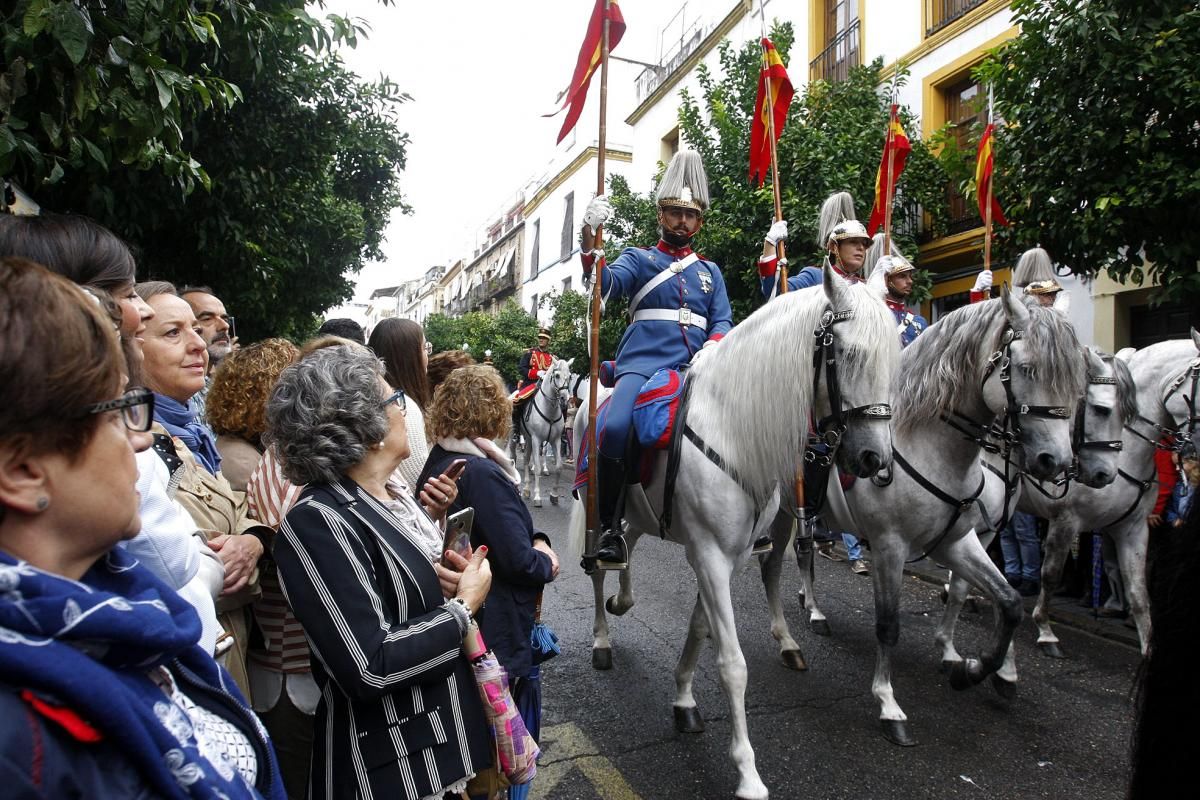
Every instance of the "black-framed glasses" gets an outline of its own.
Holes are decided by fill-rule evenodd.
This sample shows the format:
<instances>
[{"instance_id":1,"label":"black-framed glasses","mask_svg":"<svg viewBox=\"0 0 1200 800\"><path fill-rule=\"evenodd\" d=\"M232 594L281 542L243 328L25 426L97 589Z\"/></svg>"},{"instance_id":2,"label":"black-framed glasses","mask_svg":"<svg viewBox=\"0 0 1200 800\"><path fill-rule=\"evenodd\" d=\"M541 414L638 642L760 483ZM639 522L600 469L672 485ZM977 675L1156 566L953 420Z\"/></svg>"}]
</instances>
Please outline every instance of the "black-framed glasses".
<instances>
[{"instance_id":1,"label":"black-framed glasses","mask_svg":"<svg viewBox=\"0 0 1200 800\"><path fill-rule=\"evenodd\" d=\"M406 413L406 395L402 389L396 389L389 397L385 399L381 405L385 407L390 404L395 403L402 413Z\"/></svg>"},{"instance_id":2,"label":"black-framed glasses","mask_svg":"<svg viewBox=\"0 0 1200 800\"><path fill-rule=\"evenodd\" d=\"M83 411L83 417L113 411L121 411L123 422L131 432L148 432L153 424L154 394L147 388L138 388L129 390L116 399L87 406Z\"/></svg>"}]
</instances>

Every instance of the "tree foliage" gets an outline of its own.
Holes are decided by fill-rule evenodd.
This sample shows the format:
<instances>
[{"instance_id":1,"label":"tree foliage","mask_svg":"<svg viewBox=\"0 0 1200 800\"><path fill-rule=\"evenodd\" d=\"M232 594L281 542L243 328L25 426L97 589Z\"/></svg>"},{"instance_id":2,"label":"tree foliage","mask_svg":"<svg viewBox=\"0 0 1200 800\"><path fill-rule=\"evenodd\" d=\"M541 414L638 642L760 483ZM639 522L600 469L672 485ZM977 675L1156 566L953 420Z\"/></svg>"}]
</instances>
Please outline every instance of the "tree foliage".
<instances>
[{"instance_id":1,"label":"tree foliage","mask_svg":"<svg viewBox=\"0 0 1200 800\"><path fill-rule=\"evenodd\" d=\"M490 349L493 364L508 384L515 384L519 359L523 352L535 344L538 327L537 320L517 304L516 299L509 299L495 316L479 311L474 311L457 318L435 313L427 318L424 325L426 340L431 343L435 352L454 349L462 349L464 344L477 362L482 362Z\"/></svg>"},{"instance_id":2,"label":"tree foliage","mask_svg":"<svg viewBox=\"0 0 1200 800\"><path fill-rule=\"evenodd\" d=\"M1010 235L1014 249L1040 244L1077 274L1092 277L1104 269L1118 281L1157 279L1173 298L1200 293L1197 259L1200 255L1200 82L1196 77L1196 55L1200 50L1200 6L1183 0L1148 0L1132 3L1115 0L1015 0L1012 11L1022 33L1007 43L976 74L994 85L997 112L1007 123L997 138L997 184L1021 199L1004 207L1013 222Z\"/></svg>"},{"instance_id":3,"label":"tree foliage","mask_svg":"<svg viewBox=\"0 0 1200 800\"><path fill-rule=\"evenodd\" d=\"M551 349L556 356L565 359L575 359L572 365L573 372L586 373L589 369L589 347L588 334L590 319L590 295L568 290L550 293L540 300L542 307L552 310L551 336ZM627 326L626 315L627 301L623 298L611 300L602 317L600 329L600 359L604 360L613 358L620 340Z\"/></svg>"},{"instance_id":4,"label":"tree foliage","mask_svg":"<svg viewBox=\"0 0 1200 800\"><path fill-rule=\"evenodd\" d=\"M0 18L7 57L0 78L0 168L23 184L46 209L87 213L131 241L139 252L140 274L213 287L237 319L243 340L268 335L304 336L315 328L317 313L351 296L353 286L344 276L381 255L382 232L393 209L406 210L398 183L408 141L397 125L396 107L408 98L388 79L366 82L349 72L334 52L337 45L353 46L362 30L354 21L334 15L314 17L301 0L123 0L103 7L81 0L18 0L16 12ZM58 19L89 18L88 34L74 38Z\"/></svg>"},{"instance_id":5,"label":"tree foliage","mask_svg":"<svg viewBox=\"0 0 1200 800\"><path fill-rule=\"evenodd\" d=\"M679 113L681 142L702 154L709 180L711 205L697 239L697 250L721 266L737 321L751 313L762 301L755 264L774 214L773 193L769 180L760 188L748 180L749 140L762 52L756 39L736 49L728 40L719 47L720 77L702 65L698 68L699 96L686 93ZM820 204L834 191L849 190L855 199L859 218L866 222L874 197L874 186L888 114L888 104L880 89L882 63L878 62L852 70L847 80L835 83L813 80L793 101L777 148L783 213L789 224L788 256L793 271L819 261L822 250L814 243ZM895 236L901 251L915 257L914 229L910 222L922 207L936 233L944 226L946 173L927 143L915 137L918 127L908 109L901 107L900 118L914 146L897 191ZM653 198L628 192L628 185L615 178L610 182L617 219L613 225L619 236L637 234L643 245L655 239ZM790 24L780 24L772 31L772 40L786 62L794 37Z\"/></svg>"}]
</instances>

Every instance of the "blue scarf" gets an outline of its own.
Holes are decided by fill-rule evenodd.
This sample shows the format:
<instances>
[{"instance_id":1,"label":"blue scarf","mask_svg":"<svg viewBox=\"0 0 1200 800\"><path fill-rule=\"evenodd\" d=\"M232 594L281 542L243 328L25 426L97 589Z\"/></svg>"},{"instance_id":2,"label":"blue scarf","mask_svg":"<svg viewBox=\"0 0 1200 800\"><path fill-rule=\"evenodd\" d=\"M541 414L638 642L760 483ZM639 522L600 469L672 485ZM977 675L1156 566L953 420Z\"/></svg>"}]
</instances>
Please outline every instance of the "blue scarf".
<instances>
[{"instance_id":1,"label":"blue scarf","mask_svg":"<svg viewBox=\"0 0 1200 800\"><path fill-rule=\"evenodd\" d=\"M174 798L284 798L284 791L270 746L265 747L269 757L259 765L260 782L271 781L261 795L225 763L220 770L200 753L190 724L147 673L160 666L168 666L181 690L196 702L220 693L226 718L238 707L243 729L256 730L264 743L267 736L227 673L197 644L201 624L193 608L119 547L100 559L78 582L43 571L0 551L0 679L14 687L47 693L84 718L130 761L156 795Z\"/></svg>"},{"instance_id":2,"label":"blue scarf","mask_svg":"<svg viewBox=\"0 0 1200 800\"><path fill-rule=\"evenodd\" d=\"M184 405L173 399L155 392L154 418L167 429L170 434L180 439L209 473L216 475L220 468L221 457L216 447L215 438L210 428L198 419L190 404Z\"/></svg>"}]
</instances>

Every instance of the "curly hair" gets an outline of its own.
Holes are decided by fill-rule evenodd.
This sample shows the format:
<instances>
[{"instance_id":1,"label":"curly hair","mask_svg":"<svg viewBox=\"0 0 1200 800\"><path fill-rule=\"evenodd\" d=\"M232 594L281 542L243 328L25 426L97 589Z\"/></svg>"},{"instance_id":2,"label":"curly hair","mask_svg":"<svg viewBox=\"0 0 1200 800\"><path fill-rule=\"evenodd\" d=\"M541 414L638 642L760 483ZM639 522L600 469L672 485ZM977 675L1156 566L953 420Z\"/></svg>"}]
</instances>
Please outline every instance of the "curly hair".
<instances>
[{"instance_id":1,"label":"curly hair","mask_svg":"<svg viewBox=\"0 0 1200 800\"><path fill-rule=\"evenodd\" d=\"M264 441L276 449L284 475L296 485L335 482L349 469L362 461L370 447L385 437L390 427L383 404L382 372L379 362L368 349L356 347L328 347L311 353L283 371L267 404L267 426Z\"/></svg>"},{"instance_id":2,"label":"curly hair","mask_svg":"<svg viewBox=\"0 0 1200 800\"><path fill-rule=\"evenodd\" d=\"M426 425L432 437L501 439L507 436L510 428L512 407L499 374L493 367L485 365L470 365L454 369L437 388L429 411L426 416Z\"/></svg>"},{"instance_id":3,"label":"curly hair","mask_svg":"<svg viewBox=\"0 0 1200 800\"><path fill-rule=\"evenodd\" d=\"M272 388L285 368L297 360L300 350L286 339L271 338L237 350L224 359L214 375L207 398L206 413L207 421L215 433L237 436L259 447L266 424L266 404Z\"/></svg>"},{"instance_id":4,"label":"curly hair","mask_svg":"<svg viewBox=\"0 0 1200 800\"><path fill-rule=\"evenodd\" d=\"M475 359L467 352L458 349L439 352L430 356L428 361L427 372L431 396L450 373L458 368L476 363Z\"/></svg>"}]
</instances>

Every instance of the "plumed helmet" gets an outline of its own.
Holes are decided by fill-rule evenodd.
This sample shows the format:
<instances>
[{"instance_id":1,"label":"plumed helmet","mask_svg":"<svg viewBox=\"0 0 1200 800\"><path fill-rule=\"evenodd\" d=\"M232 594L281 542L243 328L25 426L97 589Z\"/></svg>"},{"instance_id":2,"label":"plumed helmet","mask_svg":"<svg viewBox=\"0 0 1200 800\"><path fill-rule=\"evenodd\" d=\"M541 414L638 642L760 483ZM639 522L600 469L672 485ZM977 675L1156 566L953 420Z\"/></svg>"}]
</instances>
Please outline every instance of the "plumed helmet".
<instances>
[{"instance_id":1,"label":"plumed helmet","mask_svg":"<svg viewBox=\"0 0 1200 800\"><path fill-rule=\"evenodd\" d=\"M821 248L828 248L833 229L844 221L857 219L853 198L848 192L840 191L829 196L823 203L819 212L816 245Z\"/></svg>"},{"instance_id":2,"label":"plumed helmet","mask_svg":"<svg viewBox=\"0 0 1200 800\"><path fill-rule=\"evenodd\" d=\"M552 338L551 334L549 330L545 328L540 328L536 337L540 339L544 338L548 340Z\"/></svg>"},{"instance_id":3,"label":"plumed helmet","mask_svg":"<svg viewBox=\"0 0 1200 800\"><path fill-rule=\"evenodd\" d=\"M881 257L878 262L883 269L885 275L889 277L909 272L914 272L916 269L909 261L899 254L894 254L889 257Z\"/></svg>"},{"instance_id":4,"label":"plumed helmet","mask_svg":"<svg viewBox=\"0 0 1200 800\"><path fill-rule=\"evenodd\" d=\"M870 247L872 243L871 237L868 236L865 226L856 219L846 219L836 224L830 232L826 243L826 247L846 241L858 239L863 241L865 247Z\"/></svg>"},{"instance_id":5,"label":"plumed helmet","mask_svg":"<svg viewBox=\"0 0 1200 800\"><path fill-rule=\"evenodd\" d=\"M1025 293L1032 295L1042 295L1051 294L1062 291L1062 287L1055 279L1048 279L1046 280L1036 281L1029 284L1025 287Z\"/></svg>"},{"instance_id":6,"label":"plumed helmet","mask_svg":"<svg viewBox=\"0 0 1200 800\"><path fill-rule=\"evenodd\" d=\"M1055 273L1050 255L1043 248L1033 248L1024 252L1019 259L1013 271L1013 284L1017 287L1024 287L1029 286L1036 282L1050 282L1055 283Z\"/></svg>"},{"instance_id":7,"label":"plumed helmet","mask_svg":"<svg viewBox=\"0 0 1200 800\"><path fill-rule=\"evenodd\" d=\"M681 150L674 155L665 172L656 195L656 200L659 207L676 207L693 209L703 213L709 208L709 194L706 173L699 154L690 150Z\"/></svg>"}]
</instances>

